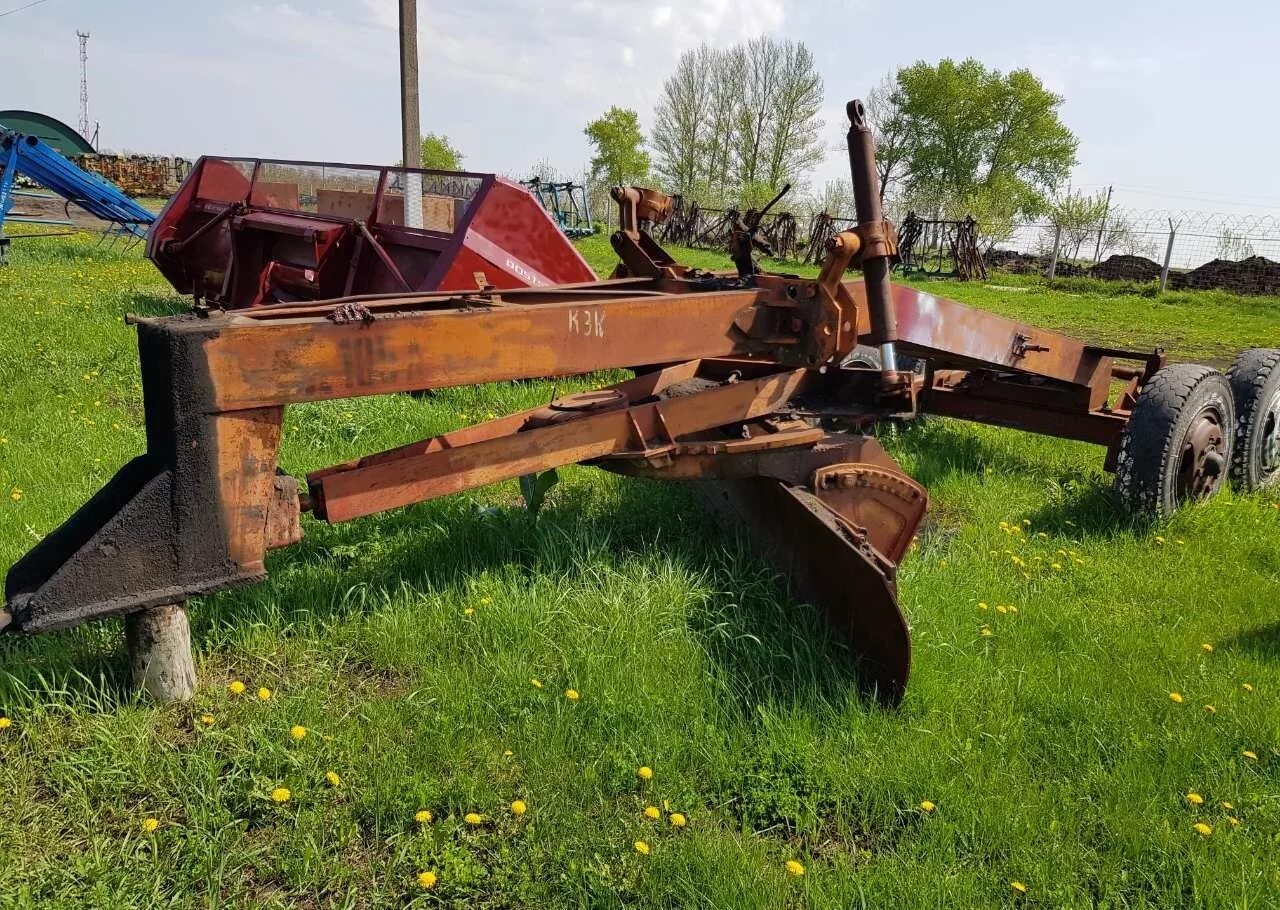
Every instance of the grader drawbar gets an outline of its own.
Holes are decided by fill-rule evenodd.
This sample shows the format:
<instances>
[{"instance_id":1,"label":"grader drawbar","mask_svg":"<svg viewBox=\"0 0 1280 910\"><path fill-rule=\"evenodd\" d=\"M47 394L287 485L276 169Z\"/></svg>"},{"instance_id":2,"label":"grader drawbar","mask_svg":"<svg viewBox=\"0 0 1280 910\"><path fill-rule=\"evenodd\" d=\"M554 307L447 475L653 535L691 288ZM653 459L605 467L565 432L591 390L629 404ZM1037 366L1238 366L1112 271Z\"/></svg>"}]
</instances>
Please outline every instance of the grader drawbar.
<instances>
[{"instance_id":1,"label":"grader drawbar","mask_svg":"<svg viewBox=\"0 0 1280 910\"><path fill-rule=\"evenodd\" d=\"M465 293L374 294L137 320L148 448L7 573L6 608L11 631L42 632L113 614L158 615L193 597L265 578L267 553L301 539L303 511L322 521L343 521L578 462L645 478L706 482L715 512L752 535L798 597L815 603L846 636L867 689L887 705L901 700L910 668L910 634L897 602L895 573L926 511L927 495L866 431L884 417L931 413L1014 427L1103 445L1125 501L1155 515L1219 488L1231 467L1236 423L1231 389L1222 375L1201 366L1164 366L1162 355L1102 348L890 283L895 233L881 215L871 136L860 103L851 102L848 140L858 225L833 237L817 279L761 272L749 255L737 258L737 273L707 272L677 264L642 227L665 219L671 199L648 189L616 188L622 227L611 239L621 262L610 280L551 287ZM631 368L635 378L312 473L302 482L280 471L277 459L285 406L295 403L616 369ZM1251 437L1255 476L1269 450ZM862 280L843 280L851 265L862 269Z\"/></svg>"}]
</instances>

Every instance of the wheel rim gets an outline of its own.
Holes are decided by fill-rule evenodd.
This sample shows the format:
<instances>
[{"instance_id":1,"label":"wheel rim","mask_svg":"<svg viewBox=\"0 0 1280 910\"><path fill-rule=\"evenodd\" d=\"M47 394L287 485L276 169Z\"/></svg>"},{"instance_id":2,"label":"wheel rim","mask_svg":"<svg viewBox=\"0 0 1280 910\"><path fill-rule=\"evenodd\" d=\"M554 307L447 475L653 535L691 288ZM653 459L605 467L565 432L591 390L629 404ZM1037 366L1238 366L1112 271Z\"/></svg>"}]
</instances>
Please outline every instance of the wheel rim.
<instances>
[{"instance_id":1,"label":"wheel rim","mask_svg":"<svg viewBox=\"0 0 1280 910\"><path fill-rule=\"evenodd\" d=\"M1226 436L1223 430L1224 422L1222 412L1215 406L1210 405L1198 413L1188 429L1181 448L1176 485L1177 500L1197 499L1212 495L1221 485L1226 473Z\"/></svg>"},{"instance_id":2,"label":"wheel rim","mask_svg":"<svg viewBox=\"0 0 1280 910\"><path fill-rule=\"evenodd\" d=\"M1259 463L1261 478L1266 483L1280 468L1280 392L1272 398L1263 416L1260 442Z\"/></svg>"}]
</instances>

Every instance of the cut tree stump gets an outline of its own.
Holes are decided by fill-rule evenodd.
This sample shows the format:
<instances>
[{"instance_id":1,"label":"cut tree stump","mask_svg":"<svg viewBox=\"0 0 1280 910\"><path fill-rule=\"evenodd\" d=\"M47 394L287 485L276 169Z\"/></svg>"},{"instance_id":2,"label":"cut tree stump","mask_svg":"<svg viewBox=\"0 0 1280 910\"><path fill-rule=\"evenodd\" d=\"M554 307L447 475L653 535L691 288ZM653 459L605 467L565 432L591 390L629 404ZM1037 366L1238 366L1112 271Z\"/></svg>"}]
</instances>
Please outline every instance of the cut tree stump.
<instances>
[{"instance_id":1,"label":"cut tree stump","mask_svg":"<svg viewBox=\"0 0 1280 910\"><path fill-rule=\"evenodd\" d=\"M195 695L196 675L191 648L189 624L183 605L179 603L160 606L129 614L125 618L126 643L135 687L143 689L150 698L158 702L185 701Z\"/></svg>"}]
</instances>

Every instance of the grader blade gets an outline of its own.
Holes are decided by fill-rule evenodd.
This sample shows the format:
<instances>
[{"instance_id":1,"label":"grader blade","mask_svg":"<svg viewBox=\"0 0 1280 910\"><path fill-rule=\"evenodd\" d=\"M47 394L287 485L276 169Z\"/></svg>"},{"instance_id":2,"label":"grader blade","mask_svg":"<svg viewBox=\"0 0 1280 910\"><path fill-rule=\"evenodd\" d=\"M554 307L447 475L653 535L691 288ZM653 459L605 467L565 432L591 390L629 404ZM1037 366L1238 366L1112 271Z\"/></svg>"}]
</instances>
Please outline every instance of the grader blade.
<instances>
[{"instance_id":1,"label":"grader blade","mask_svg":"<svg viewBox=\"0 0 1280 910\"><path fill-rule=\"evenodd\" d=\"M597 465L620 474L666 480L698 481L715 516L728 532L746 531L758 552L784 576L793 594L818 606L858 659L864 688L887 706L900 702L910 670L910 647L905 620L897 605L895 578L897 564L906 551L928 507L925 489L910 479L873 437L824 432L792 418L744 423L737 439L706 433L685 441L656 459L622 457L598 460Z\"/></svg>"},{"instance_id":2,"label":"grader blade","mask_svg":"<svg viewBox=\"0 0 1280 910\"><path fill-rule=\"evenodd\" d=\"M896 567L870 544L866 535L852 527L811 492L771 479L716 482L706 497L723 525L746 529L758 551L783 575L794 595L819 607L833 627L843 636L858 659L860 679L868 693L886 706L895 706L902 700L910 670L910 642L908 625L898 605L895 579Z\"/></svg>"}]
</instances>

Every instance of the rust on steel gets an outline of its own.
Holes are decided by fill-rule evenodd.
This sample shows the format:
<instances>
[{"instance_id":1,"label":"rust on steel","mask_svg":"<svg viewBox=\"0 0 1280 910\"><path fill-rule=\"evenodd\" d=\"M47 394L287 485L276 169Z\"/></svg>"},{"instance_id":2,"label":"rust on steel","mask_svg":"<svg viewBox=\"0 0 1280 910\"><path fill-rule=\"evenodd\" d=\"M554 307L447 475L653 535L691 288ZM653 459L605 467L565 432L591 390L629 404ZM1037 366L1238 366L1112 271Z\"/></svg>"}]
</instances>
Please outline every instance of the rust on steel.
<instances>
[{"instance_id":1,"label":"rust on steel","mask_svg":"<svg viewBox=\"0 0 1280 910\"><path fill-rule=\"evenodd\" d=\"M137 320L148 448L9 570L1 619L13 630L37 632L183 600L266 577L266 553L301 540L307 510L317 520L342 521L565 465L581 462L626 475L701 484L714 511L748 534L797 597L813 601L847 637L869 691L889 705L903 697L910 667L910 638L897 599L896 572L926 511L929 496L864 429L881 418L930 412L1100 443L1110 463L1143 384L1163 362L1158 355L1109 350L891 283L894 233L880 211L872 137L857 102L850 105L849 157L859 215L856 228L829 236L824 266L816 279L761 272L750 256L754 233L745 225L737 270L715 273L677 263L647 231L671 215L671 199L650 188L616 187L621 227L610 239L620 261L611 279L526 288L492 286L477 276L465 290L404 292L425 280L387 246L406 231L380 208L387 176L368 199L331 193L328 227L292 204L293 187L208 162L190 191L190 218L149 246L200 300L257 300L258 304L228 312L203 306L190 316ZM301 481L281 472L278 457L286 407L295 403L621 369L635 371L631 379L313 472ZM312 245L350 227L344 205L373 213L354 230L351 254L383 277L374 282L353 282L350 262L330 276L305 274L313 246L293 247L294 259L264 256L220 269L228 230L247 245L265 217L275 238L296 229ZM883 370L846 366L858 342L876 344L889 355ZM234 185L220 206L195 205L198 190L213 195L220 181ZM926 358L924 373L900 371L891 361L900 354ZM198 276L182 270L199 259Z\"/></svg>"}]
</instances>

